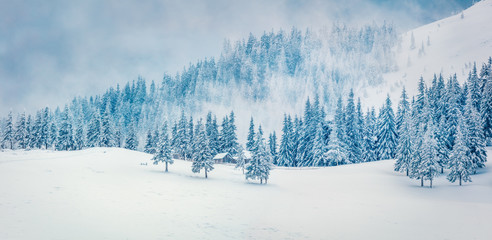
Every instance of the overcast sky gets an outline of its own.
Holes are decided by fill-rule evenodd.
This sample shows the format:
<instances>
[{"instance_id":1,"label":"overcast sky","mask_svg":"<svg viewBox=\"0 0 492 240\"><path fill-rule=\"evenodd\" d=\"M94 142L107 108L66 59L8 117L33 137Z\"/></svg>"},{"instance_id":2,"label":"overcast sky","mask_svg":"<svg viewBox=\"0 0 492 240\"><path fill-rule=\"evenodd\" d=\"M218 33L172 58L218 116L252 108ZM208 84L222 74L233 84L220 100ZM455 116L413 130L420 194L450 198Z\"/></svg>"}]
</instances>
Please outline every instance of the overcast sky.
<instances>
[{"instance_id":1,"label":"overcast sky","mask_svg":"<svg viewBox=\"0 0 492 240\"><path fill-rule=\"evenodd\" d=\"M404 0L400 1L382 0L357 1L307 0L303 1L285 0L246 0L242 1L220 0L156 1L111 0L107 1L78 0L62 1L0 0L0 116L5 116L9 110L31 112L36 109L46 106L54 107L63 105L75 96L81 96L99 94L109 87L135 79L140 75L149 80L160 81L164 73L174 74L190 62L207 57L218 57L225 37L234 40L245 37L251 32L257 34L272 30L309 27L315 29L330 25L334 21L356 24L387 21L395 23L402 31L440 18L470 5L471 1L451 0Z\"/></svg>"}]
</instances>

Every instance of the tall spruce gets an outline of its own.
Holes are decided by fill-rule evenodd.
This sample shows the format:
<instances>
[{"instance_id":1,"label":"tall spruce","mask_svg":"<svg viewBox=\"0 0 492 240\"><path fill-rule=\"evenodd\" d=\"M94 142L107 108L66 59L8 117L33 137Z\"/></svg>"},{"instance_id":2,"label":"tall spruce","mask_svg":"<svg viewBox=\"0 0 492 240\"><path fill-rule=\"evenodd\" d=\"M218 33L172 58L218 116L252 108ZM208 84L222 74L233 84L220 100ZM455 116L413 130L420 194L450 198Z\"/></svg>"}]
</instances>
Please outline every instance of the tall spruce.
<instances>
[{"instance_id":1,"label":"tall spruce","mask_svg":"<svg viewBox=\"0 0 492 240\"><path fill-rule=\"evenodd\" d=\"M380 118L378 122L377 146L379 159L389 159L394 158L396 150L397 138L396 129L393 111L391 104L391 101L388 94L385 103L381 111Z\"/></svg>"},{"instance_id":2,"label":"tall spruce","mask_svg":"<svg viewBox=\"0 0 492 240\"><path fill-rule=\"evenodd\" d=\"M293 136L292 122L290 116L284 115L283 125L282 129L282 133L279 150L278 165L287 167L292 166L292 134Z\"/></svg>"},{"instance_id":3,"label":"tall spruce","mask_svg":"<svg viewBox=\"0 0 492 240\"><path fill-rule=\"evenodd\" d=\"M7 147L14 150L15 136L15 129L14 131L13 121L12 112L9 112L9 113L6 120L3 133L3 145L9 146Z\"/></svg>"},{"instance_id":4,"label":"tall spruce","mask_svg":"<svg viewBox=\"0 0 492 240\"><path fill-rule=\"evenodd\" d=\"M394 170L400 172L405 172L408 177L411 169L412 158L414 155L412 151L412 148L414 136L413 135L415 132L413 120L409 111L406 111L403 116L403 119L399 131L399 138L396 155L396 160Z\"/></svg>"},{"instance_id":5,"label":"tall spruce","mask_svg":"<svg viewBox=\"0 0 492 240\"><path fill-rule=\"evenodd\" d=\"M254 180L259 178L260 184L267 183L269 176L271 168L271 157L267 150L261 131L258 131L255 138L255 145L253 149L252 159L246 167L246 171L245 176L247 180L250 179Z\"/></svg>"},{"instance_id":6,"label":"tall spruce","mask_svg":"<svg viewBox=\"0 0 492 240\"><path fill-rule=\"evenodd\" d=\"M466 127L466 131L462 130L466 133L465 137L467 146L470 150L469 153L473 163L474 171L475 172L477 168L481 168L485 167L485 163L487 160L485 148L485 138L483 134L483 130L482 119L479 114L476 108L471 92L470 93L466 103L464 115L465 116L464 123Z\"/></svg>"},{"instance_id":7,"label":"tall spruce","mask_svg":"<svg viewBox=\"0 0 492 240\"><path fill-rule=\"evenodd\" d=\"M168 172L168 165L174 163L174 160L172 159L170 142L169 141L169 137L167 131L167 122L165 122L162 128L162 130L160 134L159 133L160 137L158 140L157 146L155 150L156 150L152 159L153 160L154 160L153 164L156 165L160 162L166 163L165 164L165 172Z\"/></svg>"},{"instance_id":8,"label":"tall spruce","mask_svg":"<svg viewBox=\"0 0 492 240\"><path fill-rule=\"evenodd\" d=\"M466 182L471 182L471 175L473 171L473 167L474 163L470 156L469 152L470 150L467 145L465 141L465 136L462 131L464 124L462 123L458 125L456 132L456 143L453 149L450 154L449 167L450 171L447 177L449 181L454 183L457 180L459 180L459 184L461 187L463 181Z\"/></svg>"},{"instance_id":9,"label":"tall spruce","mask_svg":"<svg viewBox=\"0 0 492 240\"><path fill-rule=\"evenodd\" d=\"M205 178L208 178L208 173L214 169L213 165L214 161L212 157L211 152L205 132L203 128L203 124L202 124L200 119L196 125L195 132L196 136L193 145L193 153L192 158L193 162L192 167L192 172L199 173L204 168Z\"/></svg>"},{"instance_id":10,"label":"tall spruce","mask_svg":"<svg viewBox=\"0 0 492 240\"><path fill-rule=\"evenodd\" d=\"M253 117L251 117L250 124L248 132L246 146L246 150L251 151L254 146L255 142L255 128L254 124Z\"/></svg>"}]
</instances>

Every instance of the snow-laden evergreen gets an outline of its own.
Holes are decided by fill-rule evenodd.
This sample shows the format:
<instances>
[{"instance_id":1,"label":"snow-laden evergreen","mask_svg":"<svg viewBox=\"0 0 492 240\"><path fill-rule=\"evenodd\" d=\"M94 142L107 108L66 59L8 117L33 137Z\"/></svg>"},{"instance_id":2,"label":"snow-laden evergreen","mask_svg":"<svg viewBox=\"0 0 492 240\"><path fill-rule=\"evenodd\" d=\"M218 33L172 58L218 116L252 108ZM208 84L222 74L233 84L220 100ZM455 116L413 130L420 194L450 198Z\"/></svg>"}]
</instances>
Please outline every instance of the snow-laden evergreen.
<instances>
[{"instance_id":1,"label":"snow-laden evergreen","mask_svg":"<svg viewBox=\"0 0 492 240\"><path fill-rule=\"evenodd\" d=\"M271 156L268 151L264 140L261 131L257 131L255 138L255 146L253 147L252 160L247 164L246 169L245 175L246 179L256 180L256 179L260 180L260 184L267 183L272 165L271 160Z\"/></svg>"},{"instance_id":2,"label":"snow-laden evergreen","mask_svg":"<svg viewBox=\"0 0 492 240\"><path fill-rule=\"evenodd\" d=\"M464 126L462 119L460 123L457 128L456 143L451 152L450 155L449 167L450 171L447 177L449 181L454 182L459 179L459 185L461 186L463 182L471 182L471 178L470 176L473 172L474 164L470 154L470 150L465 142L465 136L463 133L462 129Z\"/></svg>"},{"instance_id":3,"label":"snow-laden evergreen","mask_svg":"<svg viewBox=\"0 0 492 240\"><path fill-rule=\"evenodd\" d=\"M208 178L208 173L214 169L213 164L214 164L213 157L211 154L211 150L205 133L204 127L200 120L196 125L195 134L196 132L196 137L193 143L193 153L192 158L193 162L192 167L192 172L199 173L203 169L205 174L205 178Z\"/></svg>"},{"instance_id":4,"label":"snow-laden evergreen","mask_svg":"<svg viewBox=\"0 0 492 240\"><path fill-rule=\"evenodd\" d=\"M345 143L338 138L337 130L337 124L333 124L333 127L331 131L327 148L328 149L324 154L324 158L326 159L327 165L334 166L336 166L348 163L348 159L349 153L345 144Z\"/></svg>"},{"instance_id":5,"label":"snow-laden evergreen","mask_svg":"<svg viewBox=\"0 0 492 240\"><path fill-rule=\"evenodd\" d=\"M153 164L157 165L160 161L161 162L165 163L165 171L168 172L168 165L174 163L174 161L171 154L171 147L169 141L169 137L167 131L167 123L164 123L161 133L159 134L160 138L156 140L158 141L153 158L151 159L154 161Z\"/></svg>"},{"instance_id":6,"label":"snow-laden evergreen","mask_svg":"<svg viewBox=\"0 0 492 240\"><path fill-rule=\"evenodd\" d=\"M415 130L413 120L411 116L409 111L403 112L403 119L400 126L399 131L399 138L396 155L395 171L404 172L406 173L406 176L409 176L409 172L411 169L411 164L414 153L412 152L412 148L414 137Z\"/></svg>"},{"instance_id":7,"label":"snow-laden evergreen","mask_svg":"<svg viewBox=\"0 0 492 240\"><path fill-rule=\"evenodd\" d=\"M389 159L394 158L397 142L397 137L396 128L393 110L391 101L388 94L385 103L378 119L378 123L377 130L378 128L377 139L377 150L379 159Z\"/></svg>"}]
</instances>

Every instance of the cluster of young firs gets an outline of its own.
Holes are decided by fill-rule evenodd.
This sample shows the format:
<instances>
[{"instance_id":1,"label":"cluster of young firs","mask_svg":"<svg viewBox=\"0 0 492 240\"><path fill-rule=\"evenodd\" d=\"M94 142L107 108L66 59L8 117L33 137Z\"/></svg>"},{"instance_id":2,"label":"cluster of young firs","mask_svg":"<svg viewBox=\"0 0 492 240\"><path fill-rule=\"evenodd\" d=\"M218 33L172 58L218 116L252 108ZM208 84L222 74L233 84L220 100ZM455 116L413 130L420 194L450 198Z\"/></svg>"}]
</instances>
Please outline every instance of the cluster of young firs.
<instances>
[{"instance_id":1,"label":"cluster of young firs","mask_svg":"<svg viewBox=\"0 0 492 240\"><path fill-rule=\"evenodd\" d=\"M165 163L165 171L168 172L168 165L174 163L173 158L179 158L193 161L192 166L192 172L199 173L203 168L206 179L208 176L208 172L212 171L214 162L213 157L217 154L223 152L235 157L236 161L236 168L241 168L247 179L260 180L260 183L267 183L272 161L272 156L267 149L261 128L255 136L251 144L248 148L252 154L250 161L246 164L246 160L245 152L242 147L237 141L236 128L234 121L235 117L233 112L223 120L220 133L215 115L212 119L212 112L207 115L205 127L201 118L195 125L192 118L188 121L183 112L179 121L173 125L171 139L168 135L167 122L165 122L161 130L149 131L147 137L145 148L145 152L155 154L152 159L154 164Z\"/></svg>"},{"instance_id":2,"label":"cluster of young firs","mask_svg":"<svg viewBox=\"0 0 492 240\"><path fill-rule=\"evenodd\" d=\"M293 122L291 116L285 116L279 154L275 164L282 166L331 166L396 158L395 171L405 172L407 176L420 180L423 187L425 180L429 180L432 188L432 181L438 174L443 173L445 168L449 169L448 180L452 182L459 180L460 185L465 181L471 181L470 175L476 173L476 169L484 167L486 160L485 146L492 136L492 58L484 65L479 75L474 65L466 82L461 87L455 76L450 77L446 84L442 76L434 76L430 87L426 86L422 77L419 83L418 94L410 102L404 88L403 90L395 119L389 95L376 118L374 107L364 115L361 109L360 99L355 106L353 92L351 91L347 100L347 105L343 106L341 97L339 98L334 120L330 122L325 121L325 114L316 97L314 105L307 101L303 119L296 117Z\"/></svg>"}]
</instances>

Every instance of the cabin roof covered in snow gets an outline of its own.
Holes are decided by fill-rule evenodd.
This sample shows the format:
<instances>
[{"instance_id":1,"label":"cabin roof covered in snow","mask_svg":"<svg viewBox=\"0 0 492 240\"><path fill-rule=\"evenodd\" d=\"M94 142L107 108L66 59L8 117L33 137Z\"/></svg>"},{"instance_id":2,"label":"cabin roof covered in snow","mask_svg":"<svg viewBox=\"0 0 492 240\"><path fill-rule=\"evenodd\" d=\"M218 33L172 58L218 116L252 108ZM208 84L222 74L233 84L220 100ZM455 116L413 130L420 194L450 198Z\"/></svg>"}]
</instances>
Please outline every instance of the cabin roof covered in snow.
<instances>
[{"instance_id":1,"label":"cabin roof covered in snow","mask_svg":"<svg viewBox=\"0 0 492 240\"><path fill-rule=\"evenodd\" d=\"M215 160L219 159L222 159L226 157L229 153L225 152L226 153L220 153L214 156L216 157L212 158Z\"/></svg>"}]
</instances>

